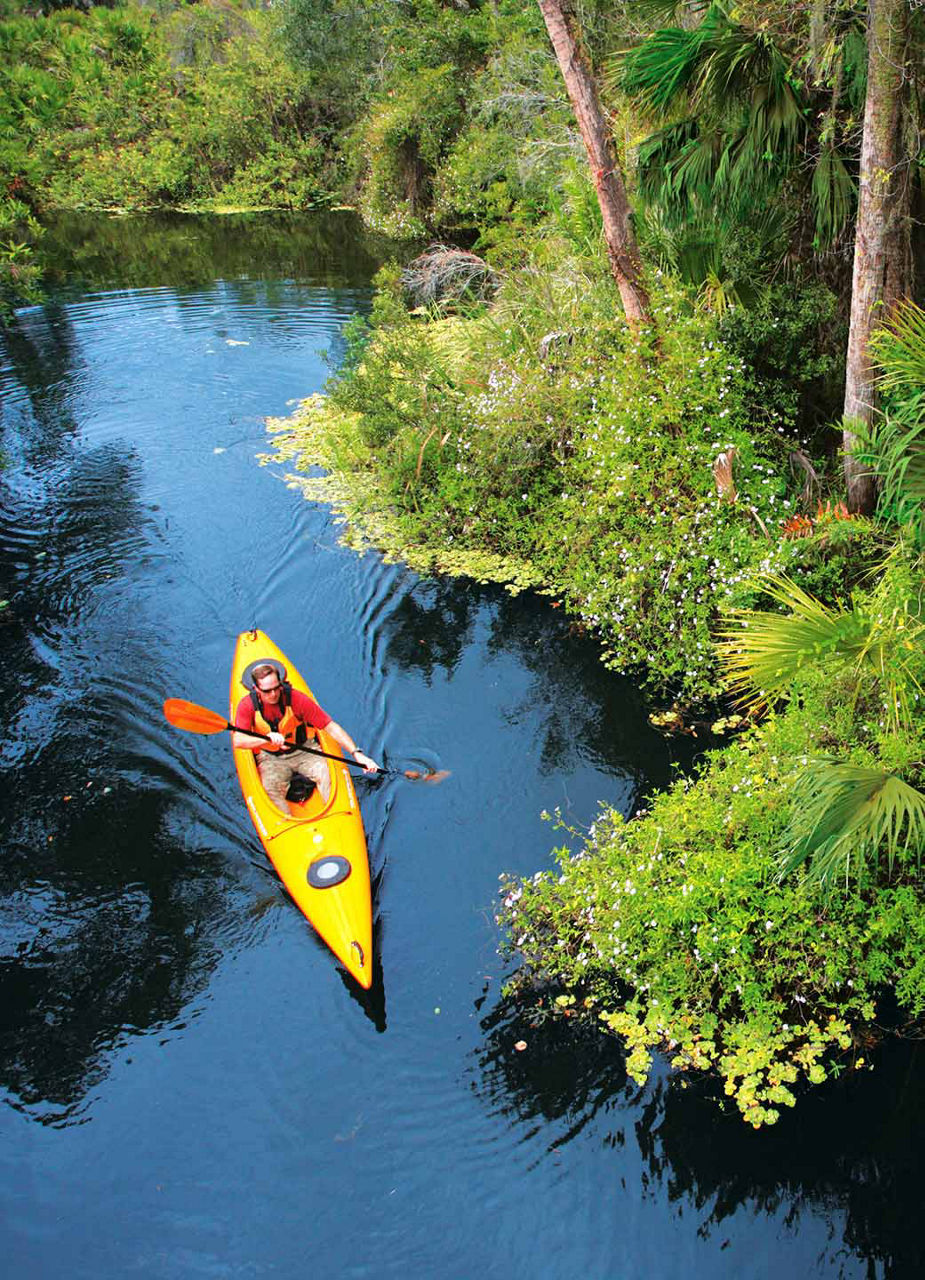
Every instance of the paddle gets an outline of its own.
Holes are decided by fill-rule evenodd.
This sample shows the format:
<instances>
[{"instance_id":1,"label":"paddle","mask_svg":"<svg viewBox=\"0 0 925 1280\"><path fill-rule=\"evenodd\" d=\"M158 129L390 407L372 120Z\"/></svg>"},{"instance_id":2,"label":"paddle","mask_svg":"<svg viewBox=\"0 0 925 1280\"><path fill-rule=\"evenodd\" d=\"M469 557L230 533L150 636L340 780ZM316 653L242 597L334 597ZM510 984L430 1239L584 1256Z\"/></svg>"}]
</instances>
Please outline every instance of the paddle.
<instances>
[{"instance_id":1,"label":"paddle","mask_svg":"<svg viewBox=\"0 0 925 1280\"><path fill-rule=\"evenodd\" d=\"M248 736L270 741L269 737L253 730L240 730L219 714L199 705L180 699L167 699L163 705L163 712L169 723L181 729L198 734L209 735L225 731L246 732ZM432 783L442 782L450 773L444 770L424 773L413 770L403 771L379 767L379 773ZM341 756L303 745L291 744L292 749L316 755L355 767L362 768L353 761Z\"/></svg>"}]
</instances>

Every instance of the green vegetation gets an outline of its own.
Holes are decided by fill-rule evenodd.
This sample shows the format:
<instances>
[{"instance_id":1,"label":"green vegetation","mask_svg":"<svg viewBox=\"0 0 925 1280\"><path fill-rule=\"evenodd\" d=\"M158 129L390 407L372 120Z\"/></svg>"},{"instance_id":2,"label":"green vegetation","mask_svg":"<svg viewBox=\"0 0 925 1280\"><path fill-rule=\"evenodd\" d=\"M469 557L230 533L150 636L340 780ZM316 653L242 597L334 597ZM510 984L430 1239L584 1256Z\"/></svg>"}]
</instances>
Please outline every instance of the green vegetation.
<instances>
[{"instance_id":1,"label":"green vegetation","mask_svg":"<svg viewBox=\"0 0 925 1280\"><path fill-rule=\"evenodd\" d=\"M781 1106L794 1106L801 1085L819 1083L843 1065L865 1066L866 1046L879 1037L878 1006L890 991L902 1021L914 1023L925 1015L925 910L920 869L925 840L925 751L921 525L923 492L916 466L925 415L925 314L910 306L877 340L889 400L887 418L869 443L869 457L883 477L881 515L892 545L875 578L838 608L827 607L785 578L765 577L763 587L783 612L741 611L727 622L723 650L731 688L770 711L726 750L710 752L698 778L680 781L631 822L605 808L574 859L562 854L562 872L507 886L502 917L525 961L514 986L537 974L562 991L554 1008L572 1015L576 1003L626 1042L631 1074L643 1081L657 1047L680 1069L717 1071L745 1119L757 1128L778 1118Z\"/></svg>"},{"instance_id":2,"label":"green vegetation","mask_svg":"<svg viewBox=\"0 0 925 1280\"><path fill-rule=\"evenodd\" d=\"M217 4L55 10L47 16L9 15L0 23L0 57L5 73L0 84L0 175L7 197L0 207L0 307L7 312L15 301L35 299L41 273L41 229L35 215L56 208L132 211L166 207L212 210L246 207L306 209L334 200L336 159L322 142L304 74L281 52L277 18L269 11Z\"/></svg>"},{"instance_id":3,"label":"green vegetation","mask_svg":"<svg viewBox=\"0 0 925 1280\"><path fill-rule=\"evenodd\" d=\"M45 6L44 14L9 0L0 10L0 176L7 199L0 211L0 299L5 307L36 296L41 232L34 216L55 208L136 211L171 207L203 211L264 208L304 210L342 201L359 206L369 226L396 236L422 236L439 224L458 228L532 215L547 203L547 160L526 154L537 144L560 147L568 115L557 89L554 65L540 42L539 15L518 5L456 6L425 0L385 7L370 0L296 0L268 9L240 0L167 0L105 8Z\"/></svg>"},{"instance_id":4,"label":"green vegetation","mask_svg":"<svg viewBox=\"0 0 925 1280\"><path fill-rule=\"evenodd\" d=\"M387 522L389 547L420 564L483 564L503 557L519 586L529 582L555 594L602 639L604 661L618 670L638 670L658 688L691 705L715 699L723 692L711 633L719 611L752 601L754 572L790 571L827 596L869 565L882 548L882 537L869 522L822 515L803 538L790 538L782 526L798 502L789 477L786 406L779 408L724 340L724 322L699 308L668 278L659 283L657 315L662 335L657 353L629 341L604 264L576 256L562 238L546 242L547 263L509 272L491 304L459 314L416 315L403 302L400 272L383 271L372 317L350 327L348 358L330 387L329 414L298 414L283 434L283 452L304 471L322 464L337 472L339 502L346 516L381 546ZM719 488L715 472L719 458L733 459L734 490ZM751 409L760 395L765 401L760 418Z\"/></svg>"},{"instance_id":5,"label":"green vegetation","mask_svg":"<svg viewBox=\"0 0 925 1280\"><path fill-rule=\"evenodd\" d=\"M864 1066L888 1002L899 1027L925 1015L925 910L920 869L925 823L921 634L922 317L911 305L875 338L886 415L867 432L864 457L883 479L876 517L849 514L840 497L836 455L850 281L828 252L849 229L864 78L856 15L811 51L782 17L773 30L745 29L714 6L697 32L664 33L616 64L610 92L628 92L663 124L640 148L637 194L641 246L651 265L652 329L630 334L607 268L593 188L571 152L555 155L529 203L505 172L496 203L473 200L486 258L499 270L494 297L479 302L447 286L420 306L420 265L383 272L371 321L353 327L348 358L328 393L279 430L281 454L306 470L320 463L334 475L305 481L307 493L332 497L353 527L416 563L500 575L553 592L601 638L605 662L637 670L679 709L740 695L751 709L745 733L629 821L608 807L556 872L506 884L500 919L521 962L511 989L565 1017L593 1020L625 1041L631 1073L644 1080L656 1049L682 1070L715 1072L745 1119L758 1128L844 1065ZM470 131L471 175L480 151Z\"/></svg>"},{"instance_id":6,"label":"green vegetation","mask_svg":"<svg viewBox=\"0 0 925 1280\"><path fill-rule=\"evenodd\" d=\"M239 204L308 208L329 191L322 146L306 127L303 77L279 51L275 20L263 10L239 10L230 6L182 5L161 14L140 8L60 10L47 17L19 17L0 23L0 58L13 70L0 93L0 118L3 124L2 169L21 198L38 207L145 209L164 205L215 208Z\"/></svg>"}]
</instances>

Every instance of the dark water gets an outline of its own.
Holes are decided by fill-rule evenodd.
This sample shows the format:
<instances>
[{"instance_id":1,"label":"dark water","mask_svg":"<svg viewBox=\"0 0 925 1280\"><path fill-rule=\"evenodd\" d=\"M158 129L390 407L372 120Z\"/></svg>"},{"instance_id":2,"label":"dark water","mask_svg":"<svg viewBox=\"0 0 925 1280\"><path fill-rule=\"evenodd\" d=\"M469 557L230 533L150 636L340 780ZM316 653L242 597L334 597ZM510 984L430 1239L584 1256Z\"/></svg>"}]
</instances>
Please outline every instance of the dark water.
<instances>
[{"instance_id":1,"label":"dark water","mask_svg":"<svg viewBox=\"0 0 925 1280\"><path fill-rule=\"evenodd\" d=\"M602 798L629 810L688 761L651 731L634 686L602 672L593 651L547 603L457 581L430 581L339 548L328 512L308 505L254 457L267 444L262 421L322 385L345 318L368 305L371 274L389 251L341 217L66 222L55 228L55 253L71 274L46 307L22 311L2 351L0 654L4 692L0 906L0 1264L9 1277L699 1277L919 1275L925 1098L917 1049L890 1045L872 1075L815 1094L774 1131L755 1135L700 1093L660 1074L644 1091L627 1081L618 1051L601 1037L578 1041L560 1024L526 1025L503 997L494 913L499 873L548 867L556 836L538 815L559 805L570 822L589 824ZM180 735L159 714L164 696L183 696L224 711L234 635L257 622L299 663L325 707L376 755L453 770L438 789L395 780L360 788L376 882L378 977L370 996L360 995L268 876L235 783L227 740Z\"/></svg>"}]
</instances>

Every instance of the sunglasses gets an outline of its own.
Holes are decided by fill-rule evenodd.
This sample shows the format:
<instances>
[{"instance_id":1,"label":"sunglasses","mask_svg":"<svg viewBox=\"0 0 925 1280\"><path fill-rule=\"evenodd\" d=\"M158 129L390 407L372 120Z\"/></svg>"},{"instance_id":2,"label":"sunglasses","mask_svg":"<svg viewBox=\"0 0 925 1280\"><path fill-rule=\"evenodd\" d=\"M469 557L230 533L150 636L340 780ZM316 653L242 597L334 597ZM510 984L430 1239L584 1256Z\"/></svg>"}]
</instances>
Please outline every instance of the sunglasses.
<instances>
[{"instance_id":1,"label":"sunglasses","mask_svg":"<svg viewBox=\"0 0 925 1280\"><path fill-rule=\"evenodd\" d=\"M273 686L267 687L263 687L257 686L259 693L270 693L274 692L278 690L283 686L279 682Z\"/></svg>"}]
</instances>

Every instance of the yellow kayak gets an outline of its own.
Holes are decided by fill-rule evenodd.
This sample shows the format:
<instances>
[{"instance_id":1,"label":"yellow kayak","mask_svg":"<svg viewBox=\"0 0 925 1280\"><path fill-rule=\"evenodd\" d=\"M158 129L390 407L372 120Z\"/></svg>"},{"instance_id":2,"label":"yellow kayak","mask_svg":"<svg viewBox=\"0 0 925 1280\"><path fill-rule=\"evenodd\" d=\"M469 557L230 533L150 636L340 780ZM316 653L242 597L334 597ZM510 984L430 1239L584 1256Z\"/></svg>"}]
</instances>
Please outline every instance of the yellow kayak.
<instances>
[{"instance_id":1,"label":"yellow kayak","mask_svg":"<svg viewBox=\"0 0 925 1280\"><path fill-rule=\"evenodd\" d=\"M324 761L331 774L331 798L325 805L317 788L302 803L287 802L290 816L284 816L269 799L261 783L254 753L249 750L233 750L235 763L244 799L264 848L291 897L331 950L361 986L368 989L372 982L372 914L369 866L365 835L353 780L347 765L331 760ZM313 696L303 678L265 634L256 629L239 635L231 673L229 722L234 723L238 703L248 690L242 679L250 668L264 660L282 666L292 687ZM327 734L318 730L318 748L343 760L342 748Z\"/></svg>"}]
</instances>

